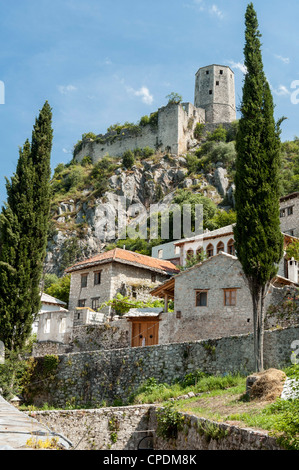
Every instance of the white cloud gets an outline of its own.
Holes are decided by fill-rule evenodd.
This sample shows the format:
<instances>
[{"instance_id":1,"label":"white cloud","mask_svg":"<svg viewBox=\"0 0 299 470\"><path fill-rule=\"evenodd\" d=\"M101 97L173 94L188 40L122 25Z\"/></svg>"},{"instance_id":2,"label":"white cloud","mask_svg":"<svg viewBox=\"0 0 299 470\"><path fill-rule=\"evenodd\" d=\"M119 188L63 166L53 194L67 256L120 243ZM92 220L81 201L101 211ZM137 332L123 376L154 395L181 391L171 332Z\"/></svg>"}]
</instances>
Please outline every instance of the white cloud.
<instances>
[{"instance_id":1,"label":"white cloud","mask_svg":"<svg viewBox=\"0 0 299 470\"><path fill-rule=\"evenodd\" d=\"M190 8L198 12L209 12L211 15L216 16L221 20L224 16L223 12L220 10L216 4L211 4L213 5L209 8L207 4L208 3L203 0L192 0L192 2L190 3L183 3L184 7Z\"/></svg>"},{"instance_id":2,"label":"white cloud","mask_svg":"<svg viewBox=\"0 0 299 470\"><path fill-rule=\"evenodd\" d=\"M275 57L286 64L289 64L290 63L290 59L288 57L284 57L279 55L275 55Z\"/></svg>"},{"instance_id":3,"label":"white cloud","mask_svg":"<svg viewBox=\"0 0 299 470\"><path fill-rule=\"evenodd\" d=\"M245 63L230 61L229 62L232 68L239 70L244 74L246 74L247 73L247 69L245 65L243 64Z\"/></svg>"},{"instance_id":4,"label":"white cloud","mask_svg":"<svg viewBox=\"0 0 299 470\"><path fill-rule=\"evenodd\" d=\"M291 93L286 86L282 85L281 85L276 89L271 86L273 93L279 96L289 96Z\"/></svg>"},{"instance_id":5,"label":"white cloud","mask_svg":"<svg viewBox=\"0 0 299 470\"><path fill-rule=\"evenodd\" d=\"M131 87L126 87L128 93L141 98L144 103L150 105L153 103L153 95L151 95L149 89L146 87L144 86L139 89L140 90L135 90Z\"/></svg>"},{"instance_id":6,"label":"white cloud","mask_svg":"<svg viewBox=\"0 0 299 470\"><path fill-rule=\"evenodd\" d=\"M217 5L213 4L209 11L210 11L211 14L215 15L219 18L222 19L224 15L223 16L223 12L219 9Z\"/></svg>"},{"instance_id":7,"label":"white cloud","mask_svg":"<svg viewBox=\"0 0 299 470\"><path fill-rule=\"evenodd\" d=\"M77 89L76 87L70 84L70 85L63 86L63 85L58 86L58 89L61 94L65 94L76 91Z\"/></svg>"}]
</instances>

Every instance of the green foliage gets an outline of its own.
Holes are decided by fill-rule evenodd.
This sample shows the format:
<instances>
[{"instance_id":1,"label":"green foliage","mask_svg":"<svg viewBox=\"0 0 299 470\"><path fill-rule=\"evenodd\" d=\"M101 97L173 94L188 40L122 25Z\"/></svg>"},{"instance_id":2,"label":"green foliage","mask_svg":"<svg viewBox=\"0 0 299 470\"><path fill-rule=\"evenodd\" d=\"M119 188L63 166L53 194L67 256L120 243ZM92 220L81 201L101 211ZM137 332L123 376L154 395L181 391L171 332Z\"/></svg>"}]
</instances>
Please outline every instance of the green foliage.
<instances>
[{"instance_id":1,"label":"green foliage","mask_svg":"<svg viewBox=\"0 0 299 470\"><path fill-rule=\"evenodd\" d=\"M145 115L140 119L139 126L143 127L147 125L149 125L154 128L157 127L158 123L158 110L157 112L151 113L150 116Z\"/></svg>"},{"instance_id":2,"label":"green foliage","mask_svg":"<svg viewBox=\"0 0 299 470\"><path fill-rule=\"evenodd\" d=\"M236 223L236 219L237 215L235 211L233 210L228 211L228 212L224 210L217 210L215 214L211 219L207 221L206 226L210 231L214 230L231 225Z\"/></svg>"},{"instance_id":3,"label":"green foliage","mask_svg":"<svg viewBox=\"0 0 299 470\"><path fill-rule=\"evenodd\" d=\"M166 404L164 408L159 409L157 412L157 435L165 439L176 439L179 431L181 431L183 428L184 417L175 408L174 404L170 403L171 404Z\"/></svg>"},{"instance_id":4,"label":"green foliage","mask_svg":"<svg viewBox=\"0 0 299 470\"><path fill-rule=\"evenodd\" d=\"M129 122L126 121L124 124L117 123L112 125L108 127L107 132L115 132L118 134L116 135L121 135L125 129L130 131L133 135L138 135L140 132L140 126L137 124L136 124Z\"/></svg>"},{"instance_id":5,"label":"green foliage","mask_svg":"<svg viewBox=\"0 0 299 470\"><path fill-rule=\"evenodd\" d=\"M194 134L194 138L200 141L203 135L204 127L205 129L205 124L201 123L197 123L195 127Z\"/></svg>"},{"instance_id":6,"label":"green foliage","mask_svg":"<svg viewBox=\"0 0 299 470\"><path fill-rule=\"evenodd\" d=\"M89 166L87 165L92 165L93 161L92 163L92 158L89 156L85 156L81 161L81 165L84 167Z\"/></svg>"},{"instance_id":7,"label":"green foliage","mask_svg":"<svg viewBox=\"0 0 299 470\"><path fill-rule=\"evenodd\" d=\"M58 366L59 362L59 357L56 355L45 355L44 358L43 366L45 373L55 372Z\"/></svg>"},{"instance_id":8,"label":"green foliage","mask_svg":"<svg viewBox=\"0 0 299 470\"><path fill-rule=\"evenodd\" d=\"M28 361L20 358L24 354L32 352L27 348L21 351L7 351L4 364L0 364L0 387L2 391L1 395L8 400L16 395L22 395L23 386L24 378L30 366Z\"/></svg>"},{"instance_id":9,"label":"green foliage","mask_svg":"<svg viewBox=\"0 0 299 470\"><path fill-rule=\"evenodd\" d=\"M123 166L127 169L131 169L134 164L135 164L135 160L133 152L130 150L129 150L124 153L122 161L123 162Z\"/></svg>"},{"instance_id":10,"label":"green foliage","mask_svg":"<svg viewBox=\"0 0 299 470\"><path fill-rule=\"evenodd\" d=\"M43 273L43 267L46 251L49 222L50 198L50 159L53 135L52 124L52 111L47 101L38 115L33 129L31 143L27 139L22 149L20 149L16 172L9 182L7 179L7 203L2 209L0 220L0 242L1 246L0 261L0 338L9 350L16 350L22 347L31 333L32 323L40 308L40 284Z\"/></svg>"},{"instance_id":11,"label":"green foliage","mask_svg":"<svg viewBox=\"0 0 299 470\"><path fill-rule=\"evenodd\" d=\"M203 144L196 153L196 155L198 158L198 164L196 168L197 172L202 171L206 173L213 171L216 167L216 163L220 162L224 165L228 172L228 174L232 174L235 168L236 157L235 142L219 142L211 140ZM193 161L193 166L195 163Z\"/></svg>"},{"instance_id":12,"label":"green foliage","mask_svg":"<svg viewBox=\"0 0 299 470\"><path fill-rule=\"evenodd\" d=\"M298 261L299 261L299 240L294 240L291 244L290 243L286 249L286 253L287 255L290 259L293 258Z\"/></svg>"},{"instance_id":13,"label":"green foliage","mask_svg":"<svg viewBox=\"0 0 299 470\"><path fill-rule=\"evenodd\" d=\"M152 308L159 307L164 308L164 302L156 301L150 301L146 302L134 300L127 296L123 296L123 295L119 293L113 298L108 301L103 303L99 308L99 310L104 309L102 308L111 306L114 311L116 315L123 315L129 312L131 308L144 308L148 307Z\"/></svg>"},{"instance_id":14,"label":"green foliage","mask_svg":"<svg viewBox=\"0 0 299 470\"><path fill-rule=\"evenodd\" d=\"M180 104L182 101L182 96L177 93L173 92L170 93L170 94L166 96L167 101L168 99L168 104Z\"/></svg>"},{"instance_id":15,"label":"green foliage","mask_svg":"<svg viewBox=\"0 0 299 470\"><path fill-rule=\"evenodd\" d=\"M45 290L46 293L68 304L69 300L70 284L71 275L66 275L59 279L56 275L57 280L51 283L51 285L47 288ZM49 278L48 281L49 283Z\"/></svg>"},{"instance_id":16,"label":"green foliage","mask_svg":"<svg viewBox=\"0 0 299 470\"><path fill-rule=\"evenodd\" d=\"M279 184L281 163L280 154L280 130L274 119L274 105L269 84L264 74L257 16L252 3L247 6L245 18L246 29L245 34L246 39L244 51L245 59L244 63L247 69L244 81L241 109L242 116L239 122L236 144L237 156L235 181L236 187L235 196L237 219L234 231L236 248L242 267L248 282L253 302L254 336L254 353L257 371L263 370L262 340L263 336L264 294L268 284L277 273L279 263L283 254L283 237L280 230L279 207Z\"/></svg>"},{"instance_id":17,"label":"green foliage","mask_svg":"<svg viewBox=\"0 0 299 470\"><path fill-rule=\"evenodd\" d=\"M185 204L191 204L192 226L192 230L194 230L195 224L194 226L195 220L195 204L203 204L203 228L205 229L209 220L215 216L217 208L215 203L208 198L196 193L192 193L188 191L183 189L178 189L173 200L173 204L177 204L181 206L181 207Z\"/></svg>"},{"instance_id":18,"label":"green foliage","mask_svg":"<svg viewBox=\"0 0 299 470\"><path fill-rule=\"evenodd\" d=\"M270 415L272 419L275 418L273 425L274 430L270 432L270 435L274 436L280 445L287 450L299 450L299 399L287 400L278 399L275 403L272 404L264 410L263 414L267 416Z\"/></svg>"},{"instance_id":19,"label":"green foliage","mask_svg":"<svg viewBox=\"0 0 299 470\"><path fill-rule=\"evenodd\" d=\"M221 125L220 125L211 133L212 132L208 132L207 137L207 141L212 142L226 142L227 140L227 130Z\"/></svg>"},{"instance_id":20,"label":"green foliage","mask_svg":"<svg viewBox=\"0 0 299 470\"><path fill-rule=\"evenodd\" d=\"M181 383L184 388L192 386L195 386L201 379L209 377L207 376L209 375L200 370L196 370L195 372L192 372L186 375Z\"/></svg>"}]
</instances>

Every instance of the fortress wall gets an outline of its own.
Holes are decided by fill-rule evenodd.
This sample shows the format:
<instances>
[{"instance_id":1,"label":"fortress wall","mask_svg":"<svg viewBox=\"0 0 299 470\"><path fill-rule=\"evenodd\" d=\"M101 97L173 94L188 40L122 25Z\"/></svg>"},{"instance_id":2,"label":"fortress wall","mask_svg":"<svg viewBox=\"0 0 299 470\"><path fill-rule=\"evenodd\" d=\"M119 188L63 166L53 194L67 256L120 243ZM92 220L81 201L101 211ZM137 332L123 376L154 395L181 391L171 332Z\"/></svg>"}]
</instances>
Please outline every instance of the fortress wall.
<instances>
[{"instance_id":1,"label":"fortress wall","mask_svg":"<svg viewBox=\"0 0 299 470\"><path fill-rule=\"evenodd\" d=\"M90 156L95 163L106 155L120 157L128 150L133 150L138 148L142 149L149 147L161 152L166 152L178 155L184 153L188 150L188 143L193 140L193 134L196 123L205 121L205 111L194 107L191 103L185 103L183 104L170 104L158 110L158 125L156 128L149 125L140 128L138 134L134 135L128 130L124 129L120 135L114 134L99 137L100 141L89 141L83 142L82 148L76 155L76 160L80 162L85 156Z\"/></svg>"}]
</instances>

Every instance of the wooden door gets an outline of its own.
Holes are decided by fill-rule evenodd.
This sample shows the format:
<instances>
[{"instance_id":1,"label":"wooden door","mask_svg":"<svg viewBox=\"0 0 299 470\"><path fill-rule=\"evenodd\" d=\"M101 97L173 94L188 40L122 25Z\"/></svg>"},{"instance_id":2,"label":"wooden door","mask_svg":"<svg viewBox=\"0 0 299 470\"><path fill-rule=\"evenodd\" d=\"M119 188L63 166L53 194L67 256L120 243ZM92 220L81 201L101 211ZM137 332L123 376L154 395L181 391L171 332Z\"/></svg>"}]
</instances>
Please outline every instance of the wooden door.
<instances>
[{"instance_id":1,"label":"wooden door","mask_svg":"<svg viewBox=\"0 0 299 470\"><path fill-rule=\"evenodd\" d=\"M150 346L158 344L159 321L155 319L156 320L141 320L140 319L132 321L132 347Z\"/></svg>"}]
</instances>

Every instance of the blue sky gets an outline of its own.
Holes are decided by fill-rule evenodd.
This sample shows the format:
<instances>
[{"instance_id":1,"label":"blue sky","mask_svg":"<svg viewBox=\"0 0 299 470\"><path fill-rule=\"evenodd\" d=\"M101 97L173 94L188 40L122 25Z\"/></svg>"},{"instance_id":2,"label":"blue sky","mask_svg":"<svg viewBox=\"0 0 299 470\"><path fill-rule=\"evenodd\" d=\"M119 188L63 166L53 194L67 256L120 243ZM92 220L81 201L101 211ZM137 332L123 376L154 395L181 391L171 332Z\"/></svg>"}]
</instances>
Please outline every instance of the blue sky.
<instances>
[{"instance_id":1,"label":"blue sky","mask_svg":"<svg viewBox=\"0 0 299 470\"><path fill-rule=\"evenodd\" d=\"M35 118L47 99L53 110L54 139L52 157L52 170L61 162L66 163L71 160L73 146L84 132L105 133L108 126L117 122L138 122L141 116L155 111L166 104L166 96L173 91L181 94L184 101L194 102L194 86L195 74L200 67L214 63L231 66L235 73L237 106L242 98L244 31L244 17L248 1L241 0L45 0L0 0L0 80L5 86L5 103L0 105L0 203L6 200L5 177L10 178L15 170L18 158L18 150L31 135ZM298 112L299 106L294 99L299 97L292 85L299 77L299 39L298 28L299 6L298 0L255 0L254 5L257 12L262 36L264 68L273 92L276 119L284 115L289 119L283 123L282 140L289 140L299 133Z\"/></svg>"}]
</instances>

